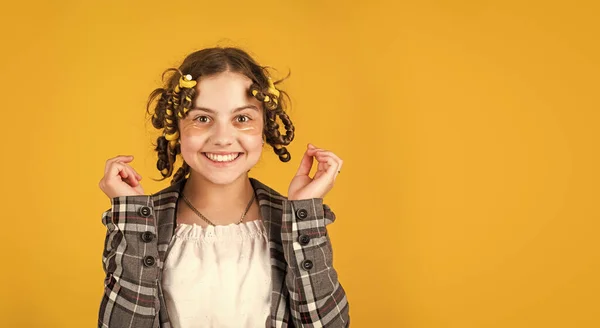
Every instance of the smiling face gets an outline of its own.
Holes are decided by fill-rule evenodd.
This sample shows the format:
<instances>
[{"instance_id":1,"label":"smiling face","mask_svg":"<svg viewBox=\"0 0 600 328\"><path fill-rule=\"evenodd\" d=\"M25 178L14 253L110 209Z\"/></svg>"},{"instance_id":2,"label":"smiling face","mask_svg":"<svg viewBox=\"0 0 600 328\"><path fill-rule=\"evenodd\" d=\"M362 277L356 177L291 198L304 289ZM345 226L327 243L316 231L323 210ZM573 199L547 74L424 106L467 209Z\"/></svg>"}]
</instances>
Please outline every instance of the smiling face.
<instances>
[{"instance_id":1,"label":"smiling face","mask_svg":"<svg viewBox=\"0 0 600 328\"><path fill-rule=\"evenodd\" d=\"M246 174L258 161L262 153L263 111L261 103L255 98L250 96L248 91L252 81L244 75L227 71L211 76L201 77L196 87L196 97L192 107L185 118L179 121L180 140L182 157L190 167L193 175L199 175L204 179L215 184L229 184Z\"/></svg>"}]
</instances>

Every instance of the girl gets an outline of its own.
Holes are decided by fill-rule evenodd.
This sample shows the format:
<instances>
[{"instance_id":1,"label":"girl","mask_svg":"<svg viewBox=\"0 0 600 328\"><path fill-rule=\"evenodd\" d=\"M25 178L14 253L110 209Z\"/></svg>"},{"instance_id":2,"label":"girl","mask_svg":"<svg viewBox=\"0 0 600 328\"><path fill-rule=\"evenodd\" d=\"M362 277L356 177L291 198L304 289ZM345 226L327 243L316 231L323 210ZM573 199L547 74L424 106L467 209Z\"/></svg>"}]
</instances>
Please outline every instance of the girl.
<instances>
[{"instance_id":1,"label":"girl","mask_svg":"<svg viewBox=\"0 0 600 328\"><path fill-rule=\"evenodd\" d=\"M155 103L152 119L153 126L164 133L157 139L158 167L164 179L173 175L170 187L149 196L145 195L140 184L141 176L130 166L133 156L119 156L108 160L99 186L111 200L112 208L103 214L102 220L107 229L102 265L106 273L104 293L99 312L99 327L349 327L349 305L332 263L332 250L326 227L335 220L335 215L322 199L331 189L343 163L334 153L309 144L296 175L290 183L287 198L255 179L249 178L248 172L258 161L265 143L272 147L283 163L291 159L286 147L294 138L294 126L285 111L284 92L279 90L271 80L265 67L260 66L245 52L236 48L209 48L190 54L178 69L167 70L171 75L165 86L151 93L148 106ZM181 155L183 165L173 174L177 155ZM319 167L313 177L308 176L315 158ZM277 117L283 122L286 134L281 135Z\"/></svg>"}]
</instances>

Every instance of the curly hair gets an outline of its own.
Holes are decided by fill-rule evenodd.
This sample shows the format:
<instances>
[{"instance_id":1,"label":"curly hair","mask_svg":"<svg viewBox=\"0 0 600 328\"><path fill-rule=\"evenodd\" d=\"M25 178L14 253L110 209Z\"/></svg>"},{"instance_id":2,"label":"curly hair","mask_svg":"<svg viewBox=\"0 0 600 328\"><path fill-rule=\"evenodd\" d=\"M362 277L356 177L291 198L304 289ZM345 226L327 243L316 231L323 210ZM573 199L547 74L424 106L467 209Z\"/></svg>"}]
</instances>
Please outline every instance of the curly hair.
<instances>
[{"instance_id":1,"label":"curly hair","mask_svg":"<svg viewBox=\"0 0 600 328\"><path fill-rule=\"evenodd\" d=\"M157 167L163 177L161 181L173 175L171 185L183 179L190 173L190 166L184 161L181 167L173 174L175 164L177 157L180 153L179 134L177 120L184 117L191 106L196 95L195 82L203 76L209 76L228 71L242 74L251 79L252 83L248 91L249 96L254 97L263 104L263 140L271 146L282 162L287 162L292 158L286 147L294 138L294 125L285 110L286 103L279 93L289 99L288 95L283 91L272 88L283 80L272 82L266 66L261 66L247 53L239 48L229 47L217 47L199 50L188 55L178 68L167 69L163 74L164 86L151 92L147 104L147 113L152 116L152 123L155 128L163 130L163 135L157 138L155 150L158 156ZM281 134L277 117L282 122L285 129L285 134ZM153 112L150 108L155 103ZM193 81L186 80L191 76ZM164 75L170 75L166 80Z\"/></svg>"}]
</instances>

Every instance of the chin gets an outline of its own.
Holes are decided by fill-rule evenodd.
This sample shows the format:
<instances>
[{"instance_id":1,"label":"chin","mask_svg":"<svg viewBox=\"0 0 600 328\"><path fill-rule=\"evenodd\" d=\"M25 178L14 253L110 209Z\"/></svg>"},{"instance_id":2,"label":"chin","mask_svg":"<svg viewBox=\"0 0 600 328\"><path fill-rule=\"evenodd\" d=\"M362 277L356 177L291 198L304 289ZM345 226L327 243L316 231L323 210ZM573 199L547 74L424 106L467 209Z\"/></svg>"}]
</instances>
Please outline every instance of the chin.
<instances>
[{"instance_id":1,"label":"chin","mask_svg":"<svg viewBox=\"0 0 600 328\"><path fill-rule=\"evenodd\" d=\"M246 172L236 172L235 174L231 172L224 172L220 173L212 172L196 172L200 175L204 178L203 179L212 184L217 185L228 185L233 183L242 177L247 176Z\"/></svg>"}]
</instances>

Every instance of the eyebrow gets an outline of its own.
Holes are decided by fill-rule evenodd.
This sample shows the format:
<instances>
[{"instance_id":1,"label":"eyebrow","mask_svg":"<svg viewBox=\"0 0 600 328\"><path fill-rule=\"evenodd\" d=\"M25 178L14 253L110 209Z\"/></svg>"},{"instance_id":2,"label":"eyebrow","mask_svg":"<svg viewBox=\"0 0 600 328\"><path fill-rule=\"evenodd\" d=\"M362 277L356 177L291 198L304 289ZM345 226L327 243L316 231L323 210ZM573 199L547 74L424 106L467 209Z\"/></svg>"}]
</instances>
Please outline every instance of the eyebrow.
<instances>
[{"instance_id":1,"label":"eyebrow","mask_svg":"<svg viewBox=\"0 0 600 328\"><path fill-rule=\"evenodd\" d=\"M254 105L248 104L250 105L246 105L233 109L231 112L233 113L241 111L245 109L253 109L257 111L258 111L258 108ZM199 110L214 114L216 113L216 111L212 109L203 107L194 107L190 109L190 111L195 110Z\"/></svg>"}]
</instances>

